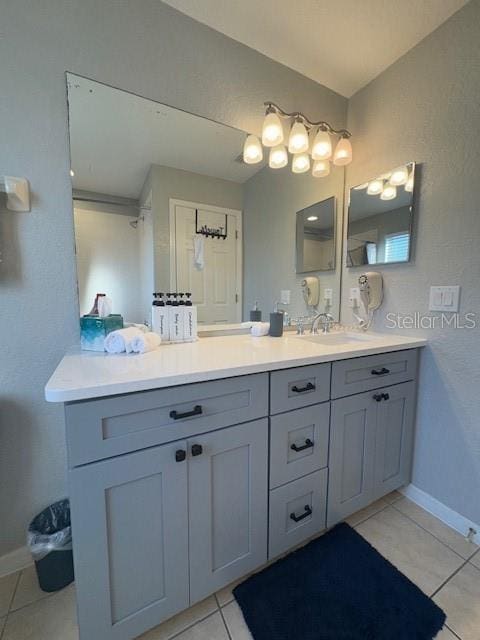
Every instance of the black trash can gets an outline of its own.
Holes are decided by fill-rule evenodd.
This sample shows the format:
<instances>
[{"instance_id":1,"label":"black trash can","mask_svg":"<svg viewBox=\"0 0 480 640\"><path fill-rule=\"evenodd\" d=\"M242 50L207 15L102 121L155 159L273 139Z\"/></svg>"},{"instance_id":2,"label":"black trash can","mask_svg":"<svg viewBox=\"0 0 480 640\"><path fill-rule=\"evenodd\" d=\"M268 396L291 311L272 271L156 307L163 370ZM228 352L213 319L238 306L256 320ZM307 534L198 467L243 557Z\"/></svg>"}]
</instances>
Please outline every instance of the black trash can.
<instances>
[{"instance_id":1,"label":"black trash can","mask_svg":"<svg viewBox=\"0 0 480 640\"><path fill-rule=\"evenodd\" d=\"M38 578L41 589L46 592L53 592L61 589L73 582L74 578L70 514L70 506L68 498L51 505L35 517L28 528L28 545L34 559Z\"/></svg>"}]
</instances>

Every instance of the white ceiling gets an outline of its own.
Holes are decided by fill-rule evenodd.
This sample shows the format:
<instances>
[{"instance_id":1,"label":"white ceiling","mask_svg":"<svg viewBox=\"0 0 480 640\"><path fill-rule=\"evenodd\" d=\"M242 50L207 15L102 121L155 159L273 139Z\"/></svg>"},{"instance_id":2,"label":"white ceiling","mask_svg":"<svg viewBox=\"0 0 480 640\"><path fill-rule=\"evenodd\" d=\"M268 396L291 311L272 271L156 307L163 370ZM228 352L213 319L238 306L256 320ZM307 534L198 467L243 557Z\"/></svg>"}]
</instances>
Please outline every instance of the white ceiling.
<instances>
[{"instance_id":1,"label":"white ceiling","mask_svg":"<svg viewBox=\"0 0 480 640\"><path fill-rule=\"evenodd\" d=\"M147 176L151 163L242 183L262 168L263 164L249 165L235 161L241 152L246 134L240 130L68 73L68 88L71 162L74 173L73 184L75 189L137 199Z\"/></svg>"},{"instance_id":2,"label":"white ceiling","mask_svg":"<svg viewBox=\"0 0 480 640\"><path fill-rule=\"evenodd\" d=\"M293 69L343 95L349 97L368 83L462 7L469 0L301 0L179 0L163 0L168 4L195 19Z\"/></svg>"}]
</instances>

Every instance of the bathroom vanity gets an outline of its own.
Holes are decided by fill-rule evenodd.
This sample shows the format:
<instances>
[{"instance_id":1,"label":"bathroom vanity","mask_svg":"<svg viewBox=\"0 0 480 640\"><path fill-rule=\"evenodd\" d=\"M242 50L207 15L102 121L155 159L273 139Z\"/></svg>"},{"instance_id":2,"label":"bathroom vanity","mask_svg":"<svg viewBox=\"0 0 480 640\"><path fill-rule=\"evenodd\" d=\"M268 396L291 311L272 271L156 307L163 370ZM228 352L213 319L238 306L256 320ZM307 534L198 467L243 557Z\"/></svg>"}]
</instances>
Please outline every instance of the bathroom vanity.
<instances>
[{"instance_id":1,"label":"bathroom vanity","mask_svg":"<svg viewBox=\"0 0 480 640\"><path fill-rule=\"evenodd\" d=\"M71 353L64 358L46 387L46 400L65 403L66 431L80 637L84 640L111 640L130 639L257 568L409 481L413 439L418 353L425 340L394 336L369 334L348 338L332 334L332 338L313 337L253 338L243 335L201 339L195 344L166 346L142 356Z\"/></svg>"}]
</instances>

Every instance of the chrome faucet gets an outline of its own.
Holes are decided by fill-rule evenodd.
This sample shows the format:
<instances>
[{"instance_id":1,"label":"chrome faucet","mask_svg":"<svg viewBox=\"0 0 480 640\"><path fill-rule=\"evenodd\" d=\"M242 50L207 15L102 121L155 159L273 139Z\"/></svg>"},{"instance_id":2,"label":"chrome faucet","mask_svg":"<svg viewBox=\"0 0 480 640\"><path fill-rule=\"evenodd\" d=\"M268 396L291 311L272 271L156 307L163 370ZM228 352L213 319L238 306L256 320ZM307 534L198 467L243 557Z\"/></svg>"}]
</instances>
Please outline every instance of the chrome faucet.
<instances>
[{"instance_id":1,"label":"chrome faucet","mask_svg":"<svg viewBox=\"0 0 480 640\"><path fill-rule=\"evenodd\" d=\"M330 328L335 322L335 320L331 314L327 313L318 313L313 320L311 328L311 334L318 334L318 325L321 321L322 327L322 333L326 334L330 332Z\"/></svg>"}]
</instances>

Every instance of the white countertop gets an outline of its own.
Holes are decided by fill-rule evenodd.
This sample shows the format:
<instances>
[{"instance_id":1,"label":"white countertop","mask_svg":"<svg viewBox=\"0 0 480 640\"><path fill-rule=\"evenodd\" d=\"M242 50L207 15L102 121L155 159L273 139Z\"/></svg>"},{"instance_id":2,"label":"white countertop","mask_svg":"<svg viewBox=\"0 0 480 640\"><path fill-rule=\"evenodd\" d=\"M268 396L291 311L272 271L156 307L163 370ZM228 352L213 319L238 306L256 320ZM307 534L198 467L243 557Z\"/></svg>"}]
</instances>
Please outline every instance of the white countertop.
<instances>
[{"instance_id":1,"label":"white countertop","mask_svg":"<svg viewBox=\"0 0 480 640\"><path fill-rule=\"evenodd\" d=\"M309 336L285 335L281 338L262 337L258 338L242 335L202 338L193 343L163 345L155 351L144 354L126 354L110 355L105 353L76 350L68 353L62 360L45 387L45 399L50 402L66 402L134 392L178 385L300 366L424 346L427 341L419 338L373 333L360 334L355 343L326 345L310 342Z\"/></svg>"}]
</instances>

